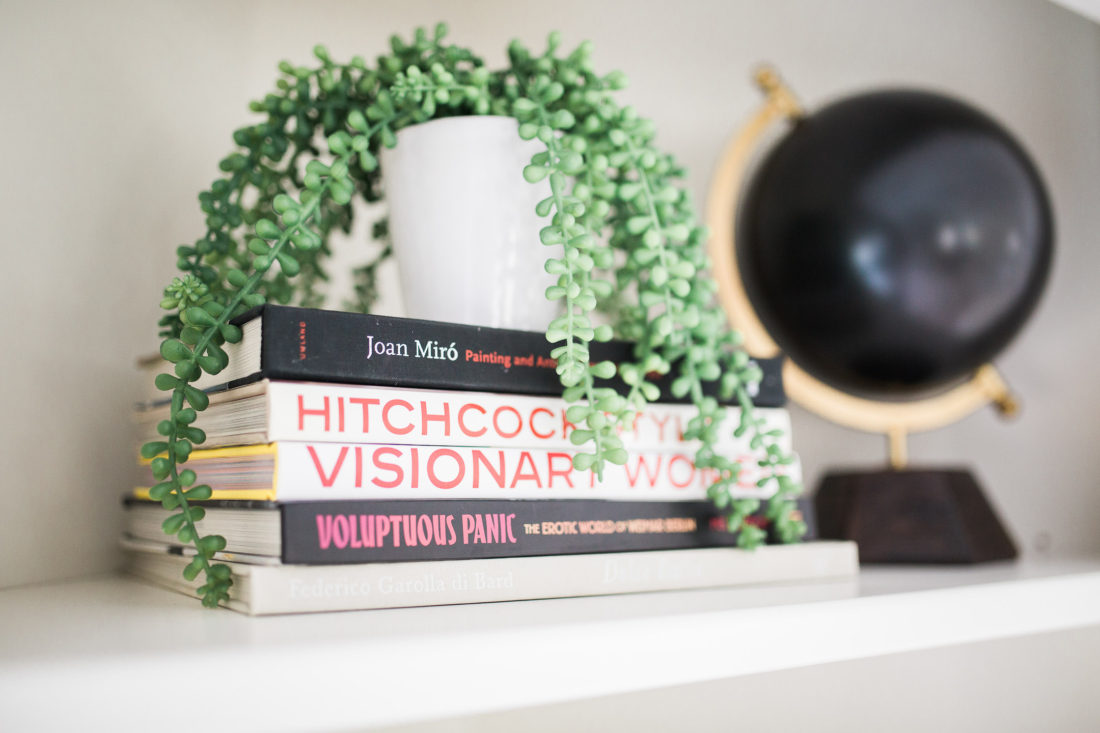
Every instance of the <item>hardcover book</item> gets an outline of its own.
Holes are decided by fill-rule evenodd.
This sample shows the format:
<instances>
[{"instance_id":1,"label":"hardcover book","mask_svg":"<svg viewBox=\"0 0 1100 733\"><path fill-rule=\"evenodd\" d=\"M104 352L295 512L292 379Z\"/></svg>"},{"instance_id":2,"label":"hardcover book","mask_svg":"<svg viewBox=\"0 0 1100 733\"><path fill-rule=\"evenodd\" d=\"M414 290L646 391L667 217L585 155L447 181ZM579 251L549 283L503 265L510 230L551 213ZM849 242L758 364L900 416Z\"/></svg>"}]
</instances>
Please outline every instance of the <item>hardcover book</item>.
<instances>
[{"instance_id":1,"label":"hardcover book","mask_svg":"<svg viewBox=\"0 0 1100 733\"><path fill-rule=\"evenodd\" d=\"M286 564L333 564L503 557L735 546L737 538L709 502L654 502L567 500L552 501L530 500L369 500L288 503L216 501L202 503L207 515L199 524L200 532L226 536L226 554L276 559ZM126 502L126 532L131 538L162 543L166 541L161 525L165 514L158 503L131 499ZM805 539L813 539L811 503L801 500L796 515L812 530ZM763 505L749 521L767 531L770 526Z\"/></svg>"},{"instance_id":2,"label":"hardcover book","mask_svg":"<svg viewBox=\"0 0 1100 733\"><path fill-rule=\"evenodd\" d=\"M854 542L820 542L767 546L752 551L718 548L506 558L316 566L285 565L271 566L229 563L234 575L228 608L254 615L371 609L552 598L807 581L841 580L855 576L859 567ZM154 549L149 542L129 546L127 570L151 582L193 596L201 578L189 583L181 574L190 559L170 552L170 547Z\"/></svg>"},{"instance_id":3,"label":"hardcover book","mask_svg":"<svg viewBox=\"0 0 1100 733\"><path fill-rule=\"evenodd\" d=\"M201 425L207 436L203 448L284 441L338 442L574 449L569 437L576 427L567 417L568 403L559 397L476 392L263 380L212 395L209 407L203 412ZM619 433L629 450L696 450L698 441L685 442L682 435L697 412L692 405L652 403L637 413L630 428ZM741 408L728 407L717 449L734 453L750 453L750 434L736 439L733 434L741 419ZM786 408L757 408L754 414L764 421L762 431L781 431L785 451L790 449L790 419ZM157 423L169 416L166 404L137 414L142 433L152 439Z\"/></svg>"},{"instance_id":4,"label":"hardcover book","mask_svg":"<svg viewBox=\"0 0 1100 733\"><path fill-rule=\"evenodd\" d=\"M292 307L268 304L241 316L233 322L242 326L243 337L240 343L225 345L230 365L218 375L204 374L194 385L203 390L225 389L266 378L273 379L552 395L559 395L562 389L550 353L553 347L541 332L498 329L394 317ZM778 359L756 360L764 375L752 399L761 407L781 407L785 402ZM592 342L589 349L593 361L630 362L633 358L633 346L626 341ZM673 401L668 388L672 378L668 375L655 381L662 390L662 401ZM165 363L157 358L146 363L152 373L165 370ZM622 390L626 386L614 379L601 384ZM717 395L717 382L706 383L707 393ZM164 400L163 392L149 394L151 401Z\"/></svg>"},{"instance_id":5,"label":"hardcover book","mask_svg":"<svg viewBox=\"0 0 1100 733\"><path fill-rule=\"evenodd\" d=\"M566 450L284 441L271 444L193 451L185 466L197 474L197 483L213 486L213 498L294 501L388 498L393 499L587 499L688 501L707 499L706 489L715 481L715 471L695 467L691 453L671 451L634 451L623 465L606 464L601 482L594 472L573 468L573 452ZM759 455L729 456L742 464L738 482L729 491L736 498L768 498L777 490L774 481L758 487L757 482L765 474L757 464ZM798 462L780 468L796 482L801 480ZM148 461L143 461L144 487L155 484ZM146 498L148 488L138 488L136 496Z\"/></svg>"}]
</instances>

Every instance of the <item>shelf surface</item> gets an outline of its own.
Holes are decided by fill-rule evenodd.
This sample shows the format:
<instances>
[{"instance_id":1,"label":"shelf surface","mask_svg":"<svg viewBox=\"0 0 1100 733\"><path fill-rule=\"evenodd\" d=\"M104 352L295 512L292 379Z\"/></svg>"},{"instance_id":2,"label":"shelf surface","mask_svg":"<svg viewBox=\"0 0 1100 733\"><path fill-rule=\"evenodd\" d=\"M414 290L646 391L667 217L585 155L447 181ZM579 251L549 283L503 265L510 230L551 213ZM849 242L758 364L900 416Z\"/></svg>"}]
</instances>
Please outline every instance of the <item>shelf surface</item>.
<instances>
[{"instance_id":1,"label":"shelf surface","mask_svg":"<svg viewBox=\"0 0 1100 733\"><path fill-rule=\"evenodd\" d=\"M1100 624L1100 563L1100 559L1033 561L975 567L864 569L858 579L836 582L407 609L256 618L225 611L206 611L194 600L119 575L0 591L0 729L193 730L194 716L164 713L168 697L181 694L194 702L185 707L225 729L275 731L338 730L407 723L589 698L842 661ZM202 677L225 694L199 702L190 691Z\"/></svg>"}]
</instances>

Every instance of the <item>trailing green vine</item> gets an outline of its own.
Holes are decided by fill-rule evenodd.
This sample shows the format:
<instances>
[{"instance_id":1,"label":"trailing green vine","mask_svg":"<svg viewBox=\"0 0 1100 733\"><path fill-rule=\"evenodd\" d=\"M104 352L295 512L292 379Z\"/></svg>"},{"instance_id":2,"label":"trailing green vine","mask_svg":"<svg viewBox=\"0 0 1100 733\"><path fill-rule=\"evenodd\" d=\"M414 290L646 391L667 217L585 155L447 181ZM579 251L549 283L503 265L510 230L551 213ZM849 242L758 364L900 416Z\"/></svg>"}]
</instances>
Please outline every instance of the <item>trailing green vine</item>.
<instances>
[{"instance_id":1,"label":"trailing green vine","mask_svg":"<svg viewBox=\"0 0 1100 733\"><path fill-rule=\"evenodd\" d=\"M193 243L177 248L180 275L164 290L161 353L174 370L156 377L156 387L170 393L170 417L157 425L160 437L141 448L157 481L149 493L170 511L163 528L196 551L184 574L190 580L205 575L199 593L208 607L227 601L232 578L228 567L213 560L226 543L219 535L200 536L198 525L213 487L199 484L185 461L206 436L194 423L209 399L192 385L202 373L218 374L228 362L223 345L241 340L241 330L232 322L249 308L269 301L317 304L331 232L351 230L353 199L381 200L379 150L396 145L396 131L406 126L445 116L496 114L517 118L520 137L545 146L521 172L530 183L548 180L551 194L535 208L548 222L538 235L550 252L545 269L557 278L545 297L562 303L563 313L546 326L574 433L575 467L602 475L607 463L622 464L628 458L618 433L645 404L661 397L646 375L676 372L670 390L678 397L689 396L698 409L684 436L701 441L695 464L715 477L708 493L746 549L762 543L764 532L747 520L760 502L733 496L742 466L715 450L725 412L705 386L716 382L723 399L735 398L743 409L734 433L748 436L752 447L762 452L760 486L775 485L765 513L782 542L797 541L806 528L791 512L798 486L783 471L792 462L753 411L748 387L760 377L715 302L715 287L706 274L705 232L697 223L676 160L655 148L653 124L612 98L626 83L618 71L601 77L591 67L589 43L561 56L559 35L551 34L547 50L537 56L513 41L504 70L490 70L471 51L444 43L446 28L439 24L431 35L419 28L409 42L391 38L391 50L370 66L359 56L342 65L316 46L317 69L281 63L276 90L251 106L266 119L233 133L238 149L219 163L225 175L199 196L207 231ZM355 306L367 310L377 295L376 268L391 250L384 220L375 223L374 236L386 242L379 256L355 272ZM590 344L618 335L637 343L633 363L590 362ZM630 388L626 395L595 384L617 373ZM591 314L602 309L614 314L614 323L595 324Z\"/></svg>"}]
</instances>

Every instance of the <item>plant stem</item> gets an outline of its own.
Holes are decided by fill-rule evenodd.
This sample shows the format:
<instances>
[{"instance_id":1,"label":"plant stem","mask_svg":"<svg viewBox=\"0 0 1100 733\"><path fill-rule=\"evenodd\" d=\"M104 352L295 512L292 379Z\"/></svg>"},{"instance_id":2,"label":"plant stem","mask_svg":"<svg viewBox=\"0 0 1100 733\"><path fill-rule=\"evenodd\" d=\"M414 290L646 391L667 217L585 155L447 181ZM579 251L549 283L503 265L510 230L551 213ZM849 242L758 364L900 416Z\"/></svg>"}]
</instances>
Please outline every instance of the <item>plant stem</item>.
<instances>
[{"instance_id":1,"label":"plant stem","mask_svg":"<svg viewBox=\"0 0 1100 733\"><path fill-rule=\"evenodd\" d=\"M568 292L565 299L567 322L567 354L573 359L574 330L575 307ZM555 208L559 215L565 216L565 205L559 181L552 173L550 174L550 185ZM586 402L593 407L596 403L594 393L594 381L587 362L582 377ZM545 144L551 157L551 163L560 162L560 148L556 136L551 136L551 140ZM597 457L604 455L600 429L593 428L594 453ZM549 126L549 119L544 106L539 102L538 111L540 125ZM603 459L598 457L594 465L598 480L603 481ZM566 267L569 285L575 284L573 267ZM563 228L563 248L568 251L568 237Z\"/></svg>"}]
</instances>

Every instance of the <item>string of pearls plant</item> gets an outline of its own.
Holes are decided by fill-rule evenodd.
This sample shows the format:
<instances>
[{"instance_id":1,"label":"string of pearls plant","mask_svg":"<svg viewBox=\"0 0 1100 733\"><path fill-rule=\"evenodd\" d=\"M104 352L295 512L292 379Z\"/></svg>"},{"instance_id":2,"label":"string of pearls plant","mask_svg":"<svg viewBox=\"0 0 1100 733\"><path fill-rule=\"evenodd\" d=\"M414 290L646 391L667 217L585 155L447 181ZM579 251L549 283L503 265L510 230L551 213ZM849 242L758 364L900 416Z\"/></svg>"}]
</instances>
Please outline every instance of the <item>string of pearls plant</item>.
<instances>
[{"instance_id":1,"label":"string of pearls plant","mask_svg":"<svg viewBox=\"0 0 1100 733\"><path fill-rule=\"evenodd\" d=\"M191 384L204 372L217 375L229 362L223 344L239 342L242 334L232 319L264 302L318 304L330 233L350 230L355 196L374 203L382 198L378 150L395 146L398 129L436 118L463 115L507 115L518 119L520 136L545 145L521 172L529 183L549 179L551 195L536 206L546 223L539 235L548 252L545 269L558 278L545 297L562 302L564 313L546 326L572 423L576 468L601 475L607 463L621 464L628 458L618 434L638 410L661 395L645 375L677 370L670 389L676 397L689 396L698 409L684 437L702 441L694 462L717 478L707 492L745 548L759 546L766 533L746 520L760 502L730 496L742 466L713 449L720 430L731 429L763 453L761 485L776 484L765 513L782 542L797 541L806 528L791 512L799 488L780 468L792 462L754 414L748 387L761 378L713 300L716 288L706 273L705 237L679 180L684 172L674 159L654 146L654 124L613 99L626 80L620 72L599 76L591 66L589 43L561 54L559 34L551 34L545 52L535 55L516 41L509 46L507 67L492 71L468 49L445 43L446 29L441 23L431 34L419 28L409 43L392 37L391 51L369 66L361 56L338 64L321 45L313 49L320 66L310 68L281 63L276 90L250 106L264 120L233 132L238 148L219 163L224 175L199 196L207 231L192 244L177 248L179 275L164 291L160 353L175 368L156 377L156 387L170 394L170 417L157 426L161 438L141 447L157 481L149 494L171 512L162 528L198 551L183 573L189 581L205 576L198 595L211 608L228 599L230 568L213 560L226 543L220 535L201 536L197 525L213 490L184 465L206 435L195 423L209 398ZM590 363L589 344L617 336L637 343L632 364ZM368 311L376 291L375 272L389 245L378 258L356 272L354 309ZM735 397L742 408L739 425L723 427L719 401L703 392L705 382L718 382L723 398ZM616 375L630 388L626 394L594 386L594 380ZM589 315L599 309L611 314L615 325L594 325ZM384 220L373 233L386 237Z\"/></svg>"}]
</instances>

